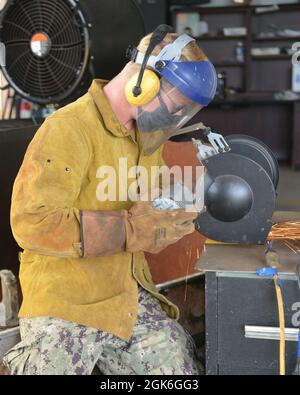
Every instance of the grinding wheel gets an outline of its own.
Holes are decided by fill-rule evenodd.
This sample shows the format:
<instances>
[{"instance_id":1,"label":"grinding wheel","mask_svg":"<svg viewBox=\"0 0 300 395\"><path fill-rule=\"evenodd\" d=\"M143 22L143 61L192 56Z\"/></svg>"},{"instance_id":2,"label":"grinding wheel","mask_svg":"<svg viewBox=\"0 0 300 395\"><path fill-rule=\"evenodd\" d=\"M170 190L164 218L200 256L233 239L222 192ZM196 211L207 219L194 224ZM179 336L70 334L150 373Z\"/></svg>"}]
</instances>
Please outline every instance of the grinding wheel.
<instances>
[{"instance_id":1,"label":"grinding wheel","mask_svg":"<svg viewBox=\"0 0 300 395\"><path fill-rule=\"evenodd\" d=\"M272 217L275 207L275 203L276 193L274 185L276 182L276 173L270 175L271 167L266 166L267 170L260 164L245 155L237 154L233 152L221 154L213 156L203 162L207 170L205 178L205 199L206 211L200 214L196 221L196 227L199 232L211 239L223 242L250 244L264 244L272 225Z\"/></svg>"},{"instance_id":2,"label":"grinding wheel","mask_svg":"<svg viewBox=\"0 0 300 395\"><path fill-rule=\"evenodd\" d=\"M278 163L273 153L268 146L259 140L253 137L240 134L236 135L230 135L225 137L225 139L231 148L231 152L242 155L253 160L262 166L266 171L272 180L276 190L279 180L279 168Z\"/></svg>"}]
</instances>

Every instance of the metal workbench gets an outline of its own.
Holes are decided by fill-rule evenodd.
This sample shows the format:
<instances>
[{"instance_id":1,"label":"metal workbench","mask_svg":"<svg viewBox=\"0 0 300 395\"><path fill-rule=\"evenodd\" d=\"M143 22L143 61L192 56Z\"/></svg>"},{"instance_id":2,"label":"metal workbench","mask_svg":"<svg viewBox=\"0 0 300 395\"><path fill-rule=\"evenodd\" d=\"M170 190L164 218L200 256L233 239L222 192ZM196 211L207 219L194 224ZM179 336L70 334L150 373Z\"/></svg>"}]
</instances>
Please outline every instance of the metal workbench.
<instances>
[{"instance_id":1,"label":"metal workbench","mask_svg":"<svg viewBox=\"0 0 300 395\"><path fill-rule=\"evenodd\" d=\"M206 299L206 371L207 375L218 374L278 374L279 368L278 315L276 295L273 280L269 278L263 278L256 275L256 270L265 266L265 246L211 245L207 245L204 253L198 263L198 268L205 271L206 283L205 295ZM296 268L300 261L300 255L293 252L282 242L275 242L274 246L278 253L280 259L279 276L282 281L282 290L285 308L286 346L286 374L292 374L296 364L298 330L300 326L300 295L296 274Z\"/></svg>"}]
</instances>

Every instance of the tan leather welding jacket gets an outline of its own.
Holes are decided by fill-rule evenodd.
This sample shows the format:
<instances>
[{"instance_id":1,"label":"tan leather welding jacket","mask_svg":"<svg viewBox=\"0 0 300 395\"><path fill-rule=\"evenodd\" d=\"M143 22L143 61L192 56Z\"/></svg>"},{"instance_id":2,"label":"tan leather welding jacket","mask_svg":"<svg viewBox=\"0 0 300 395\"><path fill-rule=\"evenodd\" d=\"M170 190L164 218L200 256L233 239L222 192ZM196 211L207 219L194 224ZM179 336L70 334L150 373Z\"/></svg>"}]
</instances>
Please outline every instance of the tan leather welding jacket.
<instances>
[{"instance_id":1,"label":"tan leather welding jacket","mask_svg":"<svg viewBox=\"0 0 300 395\"><path fill-rule=\"evenodd\" d=\"M81 258L80 210L129 210L133 203L129 200L103 201L99 198L99 184L103 179L103 166L110 166L114 168L117 176L117 194L119 182L124 182L124 175L119 172L119 158L127 158L128 169L139 164L150 170L150 166L159 166L163 163L160 149L148 157L143 156L135 139L117 120L102 90L106 81L94 80L87 94L51 115L38 130L27 151L13 188L11 215L11 223L14 236L23 251L20 255L20 278L23 295L23 302L19 313L19 317L53 316L103 330L126 340L130 338L137 318L138 302L137 288L139 284L160 300L163 308L170 317L178 319L179 309L156 291L143 251L135 254L124 252L109 256L92 258ZM128 186L134 180L128 178Z\"/></svg>"}]
</instances>

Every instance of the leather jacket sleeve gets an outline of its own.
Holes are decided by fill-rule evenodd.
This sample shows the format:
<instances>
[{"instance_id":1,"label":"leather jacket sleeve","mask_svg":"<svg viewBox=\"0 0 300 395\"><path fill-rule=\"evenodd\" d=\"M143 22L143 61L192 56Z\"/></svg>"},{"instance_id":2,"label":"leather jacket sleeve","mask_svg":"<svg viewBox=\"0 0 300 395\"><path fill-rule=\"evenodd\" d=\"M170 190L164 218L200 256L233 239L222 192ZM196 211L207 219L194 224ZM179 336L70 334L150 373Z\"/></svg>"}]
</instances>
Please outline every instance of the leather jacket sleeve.
<instances>
[{"instance_id":1,"label":"leather jacket sleeve","mask_svg":"<svg viewBox=\"0 0 300 395\"><path fill-rule=\"evenodd\" d=\"M75 118L67 118L51 117L42 124L29 146L14 184L11 207L11 225L14 237L21 247L40 254L66 257L71 256L80 256L80 217L79 210L74 207L74 203L79 194L82 183L89 161L89 147L80 125Z\"/></svg>"}]
</instances>

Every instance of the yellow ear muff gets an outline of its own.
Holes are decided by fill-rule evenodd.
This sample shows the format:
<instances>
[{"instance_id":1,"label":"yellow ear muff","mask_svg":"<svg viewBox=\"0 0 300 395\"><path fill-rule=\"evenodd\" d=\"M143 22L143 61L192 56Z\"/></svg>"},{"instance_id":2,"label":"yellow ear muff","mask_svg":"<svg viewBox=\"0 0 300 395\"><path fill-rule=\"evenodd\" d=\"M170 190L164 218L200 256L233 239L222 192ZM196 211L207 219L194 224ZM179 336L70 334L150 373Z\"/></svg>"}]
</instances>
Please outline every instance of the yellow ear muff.
<instances>
[{"instance_id":1,"label":"yellow ear muff","mask_svg":"<svg viewBox=\"0 0 300 395\"><path fill-rule=\"evenodd\" d=\"M139 74L139 72L130 78L125 87L125 95L128 102L133 105L137 106L141 106L146 104L150 102L158 93L160 89L160 80L156 73L148 69L146 69L144 73L141 85L141 89L142 91L140 95L136 97L133 94L133 89L136 85Z\"/></svg>"}]
</instances>

